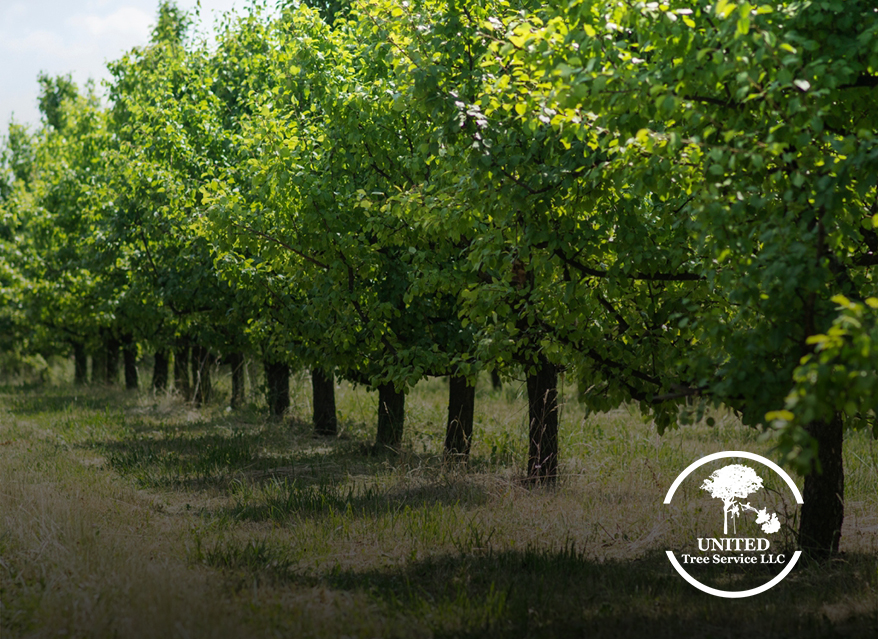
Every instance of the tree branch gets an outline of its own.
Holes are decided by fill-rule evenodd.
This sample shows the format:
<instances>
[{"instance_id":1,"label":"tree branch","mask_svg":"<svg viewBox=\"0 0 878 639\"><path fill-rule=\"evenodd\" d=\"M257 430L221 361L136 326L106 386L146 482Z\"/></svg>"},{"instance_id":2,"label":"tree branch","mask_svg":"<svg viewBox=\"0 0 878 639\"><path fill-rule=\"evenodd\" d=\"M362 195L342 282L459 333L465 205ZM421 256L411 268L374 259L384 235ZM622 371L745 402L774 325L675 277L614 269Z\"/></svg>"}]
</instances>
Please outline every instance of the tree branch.
<instances>
[{"instance_id":1,"label":"tree branch","mask_svg":"<svg viewBox=\"0 0 878 639\"><path fill-rule=\"evenodd\" d=\"M601 305L602 306L617 319L620 336L629 328L629 325L620 312L615 309L608 301L598 294L596 294L596 298Z\"/></svg>"},{"instance_id":2,"label":"tree branch","mask_svg":"<svg viewBox=\"0 0 878 639\"><path fill-rule=\"evenodd\" d=\"M856 88L869 88L878 87L878 76L874 76L869 74L864 73L857 77L854 82L838 86L839 89Z\"/></svg>"},{"instance_id":3,"label":"tree branch","mask_svg":"<svg viewBox=\"0 0 878 639\"><path fill-rule=\"evenodd\" d=\"M685 272L677 273L667 273L663 272L653 273L648 273L638 272L627 277L635 280L652 281L700 281L705 280L704 276L694 273ZM607 271L595 269L582 264L575 260L566 256L561 248L554 249L554 254L570 266L589 276L600 278L604 278L608 275Z\"/></svg>"},{"instance_id":4,"label":"tree branch","mask_svg":"<svg viewBox=\"0 0 878 639\"><path fill-rule=\"evenodd\" d=\"M294 248L288 244L277 238L252 228L248 225L243 225L232 221L232 225L247 231L254 235L261 237L282 247L292 252L307 261L312 263L325 270L329 270L330 266Z\"/></svg>"}]
</instances>

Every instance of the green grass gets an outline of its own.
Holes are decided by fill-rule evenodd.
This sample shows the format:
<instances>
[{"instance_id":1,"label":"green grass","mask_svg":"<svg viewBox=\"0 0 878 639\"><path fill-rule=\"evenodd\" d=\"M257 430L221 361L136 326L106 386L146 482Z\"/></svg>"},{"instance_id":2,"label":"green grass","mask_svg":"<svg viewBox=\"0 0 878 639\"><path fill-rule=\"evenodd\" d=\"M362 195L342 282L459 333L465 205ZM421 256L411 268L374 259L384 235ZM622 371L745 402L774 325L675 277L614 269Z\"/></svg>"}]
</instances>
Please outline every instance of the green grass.
<instances>
[{"instance_id":1,"label":"green grass","mask_svg":"<svg viewBox=\"0 0 878 639\"><path fill-rule=\"evenodd\" d=\"M465 469L442 462L447 385L442 379L421 383L407 398L406 439L398 454L373 452L375 394L342 383L337 394L341 430L337 438L314 438L311 432L307 377L295 376L292 415L283 422L263 420L258 403L232 414L220 403L195 411L172 397L59 387L0 388L0 633L4 636L77 636L550 637L567 636L736 637L749 632L761 637L871 636L878 626L878 446L863 433L849 433L845 446L847 512L840 557L827 564L801 564L784 582L764 595L741 601L720 600L694 590L674 573L663 551L692 541L697 522L716 518L715 504L684 510L667 509L661 502L670 483L696 457L725 448L767 453L770 447L727 412L713 412L716 425L685 427L662 436L633 409L589 416L574 402L565 402L562 418L562 479L556 488L529 488L521 481L526 455L526 404L521 384L509 383L498 393L479 385L472 461ZM794 541L794 522L782 532L788 545ZM217 380L220 399L227 380Z\"/></svg>"}]
</instances>

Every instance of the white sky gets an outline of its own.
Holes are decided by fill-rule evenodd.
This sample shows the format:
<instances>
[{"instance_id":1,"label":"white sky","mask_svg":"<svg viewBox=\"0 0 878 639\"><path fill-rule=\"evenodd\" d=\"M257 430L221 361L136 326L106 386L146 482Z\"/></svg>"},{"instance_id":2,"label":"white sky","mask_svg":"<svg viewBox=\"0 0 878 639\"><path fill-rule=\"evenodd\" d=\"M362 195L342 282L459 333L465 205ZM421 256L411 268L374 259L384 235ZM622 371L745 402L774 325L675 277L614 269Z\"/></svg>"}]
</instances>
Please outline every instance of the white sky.
<instances>
[{"instance_id":1,"label":"white sky","mask_svg":"<svg viewBox=\"0 0 878 639\"><path fill-rule=\"evenodd\" d=\"M13 114L17 122L35 125L39 123L37 75L41 70L53 75L71 73L75 82L81 86L90 77L97 83L108 78L105 62L118 58L123 52L146 43L156 17L159 0L0 0L0 117L0 135L5 135L7 125ZM248 3L244 0L200 0L202 21L209 26L216 15L234 8L243 9ZM190 11L195 8L197 0L176 0L179 7Z\"/></svg>"}]
</instances>

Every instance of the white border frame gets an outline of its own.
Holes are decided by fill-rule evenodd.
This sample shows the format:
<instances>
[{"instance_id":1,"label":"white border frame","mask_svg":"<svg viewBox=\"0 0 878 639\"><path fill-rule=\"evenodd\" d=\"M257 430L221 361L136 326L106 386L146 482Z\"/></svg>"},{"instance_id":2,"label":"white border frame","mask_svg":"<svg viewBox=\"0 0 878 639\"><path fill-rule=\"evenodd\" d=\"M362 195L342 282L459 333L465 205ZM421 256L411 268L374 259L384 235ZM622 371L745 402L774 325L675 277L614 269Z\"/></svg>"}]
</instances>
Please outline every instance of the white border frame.
<instances>
[{"instance_id":1,"label":"white border frame","mask_svg":"<svg viewBox=\"0 0 878 639\"><path fill-rule=\"evenodd\" d=\"M796 564L802 553L802 550L796 550L783 571L776 576L770 581L756 588L744 591L728 591L712 588L704 585L688 574L678 561L672 551L666 551L672 565L683 578L694 587L708 594L719 597L735 599L736 598L744 598L763 593L776 585L786 577Z\"/></svg>"},{"instance_id":2,"label":"white border frame","mask_svg":"<svg viewBox=\"0 0 878 639\"><path fill-rule=\"evenodd\" d=\"M670 504L674 494L681 483L695 470L705 464L718 459L738 457L756 461L770 468L783 478L796 498L796 502L800 505L804 503L801 493L792 478L779 466L773 462L759 455L745 451L722 451L704 457L691 464L678 476L669 489L663 504ZM802 550L796 550L782 572L764 585L745 591L728 591L712 588L704 585L688 574L679 562L672 551L665 551L672 565L684 580L699 590L714 596L726 598L743 598L763 593L779 583L789 574L802 554Z\"/></svg>"}]
</instances>

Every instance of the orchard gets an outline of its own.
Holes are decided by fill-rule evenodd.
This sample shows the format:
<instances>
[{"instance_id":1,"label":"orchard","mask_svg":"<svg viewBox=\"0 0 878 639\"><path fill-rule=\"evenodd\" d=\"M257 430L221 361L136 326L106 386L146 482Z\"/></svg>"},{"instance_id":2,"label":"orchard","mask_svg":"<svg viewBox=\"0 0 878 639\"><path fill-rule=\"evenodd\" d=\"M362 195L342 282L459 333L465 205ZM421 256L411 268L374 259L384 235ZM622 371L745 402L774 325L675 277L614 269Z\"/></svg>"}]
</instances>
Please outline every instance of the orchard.
<instances>
[{"instance_id":1,"label":"orchard","mask_svg":"<svg viewBox=\"0 0 878 639\"><path fill-rule=\"evenodd\" d=\"M210 404L216 362L232 366L232 409L243 403L245 362L259 361L264 369L268 411L279 418L288 407L290 370L305 368L313 378L313 427L322 437L336 434L335 380L345 380L379 391L375 450L400 447L406 431L406 396L425 377L449 377L445 453L450 464L466 463L474 438L475 386L480 373L525 380L528 408L527 483L553 485L562 474L565 451L559 447L559 391L564 382L576 385L576 398L590 412L634 404L660 432L697 421L711 408L726 407L763 435L778 460L806 476L797 543L817 558L837 553L844 515L843 441L852 428L878 431L878 289L874 275L878 259L878 15L872 2L693 2L353 0L347 3L292 4L228 15L210 34L194 32L190 17L171 2L161 2L150 42L112 61L104 98L64 76L39 78L42 122L34 131L12 122L3 140L0 188L0 347L11 356L72 356L77 384L112 384L175 391L195 405ZM153 361L152 380L138 379L138 359Z\"/></svg>"}]
</instances>

